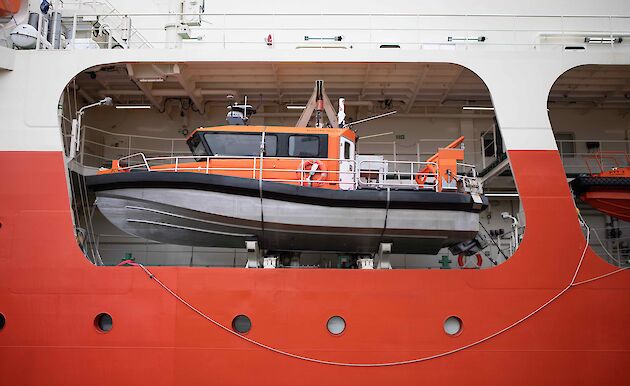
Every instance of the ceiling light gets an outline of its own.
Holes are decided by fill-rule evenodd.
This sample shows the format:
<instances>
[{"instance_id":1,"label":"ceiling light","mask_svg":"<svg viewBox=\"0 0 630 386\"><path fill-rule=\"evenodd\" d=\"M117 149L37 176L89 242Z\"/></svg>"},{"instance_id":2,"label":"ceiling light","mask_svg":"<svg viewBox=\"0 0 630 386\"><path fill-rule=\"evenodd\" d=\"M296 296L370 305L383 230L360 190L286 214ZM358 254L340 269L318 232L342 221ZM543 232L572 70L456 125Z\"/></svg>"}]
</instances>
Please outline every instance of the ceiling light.
<instances>
[{"instance_id":1,"label":"ceiling light","mask_svg":"<svg viewBox=\"0 0 630 386\"><path fill-rule=\"evenodd\" d=\"M164 81L164 79L159 77L158 77L154 77L156 78L139 78L138 81L142 83L162 82Z\"/></svg>"},{"instance_id":2,"label":"ceiling light","mask_svg":"<svg viewBox=\"0 0 630 386\"><path fill-rule=\"evenodd\" d=\"M287 109L291 109L302 110L306 108L306 106L304 105L287 105L286 107Z\"/></svg>"},{"instance_id":3,"label":"ceiling light","mask_svg":"<svg viewBox=\"0 0 630 386\"><path fill-rule=\"evenodd\" d=\"M115 105L116 109L149 109L152 107L149 105Z\"/></svg>"},{"instance_id":4,"label":"ceiling light","mask_svg":"<svg viewBox=\"0 0 630 386\"><path fill-rule=\"evenodd\" d=\"M594 44L610 44L619 43L623 42L621 37L616 37L610 36L608 37L585 37L584 40L585 43Z\"/></svg>"},{"instance_id":5,"label":"ceiling light","mask_svg":"<svg viewBox=\"0 0 630 386\"><path fill-rule=\"evenodd\" d=\"M463 110L476 110L491 111L495 109L493 107L475 106L463 106Z\"/></svg>"}]
</instances>

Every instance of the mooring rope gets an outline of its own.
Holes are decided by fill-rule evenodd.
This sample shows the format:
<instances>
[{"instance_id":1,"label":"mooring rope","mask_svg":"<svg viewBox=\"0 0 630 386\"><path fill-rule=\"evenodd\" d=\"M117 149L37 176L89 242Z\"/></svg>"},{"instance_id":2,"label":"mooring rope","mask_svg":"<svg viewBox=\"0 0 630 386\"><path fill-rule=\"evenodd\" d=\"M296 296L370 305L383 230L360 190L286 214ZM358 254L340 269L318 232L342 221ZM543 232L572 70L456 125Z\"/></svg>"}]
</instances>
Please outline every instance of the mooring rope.
<instances>
[{"instance_id":1,"label":"mooring rope","mask_svg":"<svg viewBox=\"0 0 630 386\"><path fill-rule=\"evenodd\" d=\"M541 305L521 318L505 327L487 336L460 347L429 356L405 360L388 362L372 363L360 363L344 362L320 359L296 354L273 347L238 333L227 327L209 316L188 302L162 282L148 269L144 265L130 261L124 261L119 265L128 264L141 268L145 273L152 280L178 301L200 316L218 327L235 336L252 344L275 353L296 359L319 364L347 367L387 367L420 363L454 354L485 342L492 339L521 324L548 306L573 287L584 284L610 276L627 269L623 268L582 281L576 282L577 277L589 246L590 236L590 229L579 214L581 222L587 230L586 237L586 242L578 263L573 275L568 285L551 298Z\"/></svg>"}]
</instances>

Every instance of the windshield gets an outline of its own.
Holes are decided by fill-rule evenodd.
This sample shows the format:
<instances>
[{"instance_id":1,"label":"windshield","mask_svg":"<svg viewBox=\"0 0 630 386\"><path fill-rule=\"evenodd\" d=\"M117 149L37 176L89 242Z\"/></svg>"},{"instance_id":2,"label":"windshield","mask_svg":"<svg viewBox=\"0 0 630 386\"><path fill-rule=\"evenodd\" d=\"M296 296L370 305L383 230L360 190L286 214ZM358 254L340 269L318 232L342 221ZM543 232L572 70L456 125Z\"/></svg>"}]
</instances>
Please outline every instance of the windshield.
<instances>
[{"instance_id":1,"label":"windshield","mask_svg":"<svg viewBox=\"0 0 630 386\"><path fill-rule=\"evenodd\" d=\"M211 155L226 156L259 156L262 137L262 133L222 133L210 132L204 134L204 138L210 149ZM265 134L265 155L270 156L275 156L277 151L277 137L274 135Z\"/></svg>"},{"instance_id":2,"label":"windshield","mask_svg":"<svg viewBox=\"0 0 630 386\"><path fill-rule=\"evenodd\" d=\"M204 156L208 155L200 135L199 133L195 133L187 142L191 152L194 156Z\"/></svg>"}]
</instances>

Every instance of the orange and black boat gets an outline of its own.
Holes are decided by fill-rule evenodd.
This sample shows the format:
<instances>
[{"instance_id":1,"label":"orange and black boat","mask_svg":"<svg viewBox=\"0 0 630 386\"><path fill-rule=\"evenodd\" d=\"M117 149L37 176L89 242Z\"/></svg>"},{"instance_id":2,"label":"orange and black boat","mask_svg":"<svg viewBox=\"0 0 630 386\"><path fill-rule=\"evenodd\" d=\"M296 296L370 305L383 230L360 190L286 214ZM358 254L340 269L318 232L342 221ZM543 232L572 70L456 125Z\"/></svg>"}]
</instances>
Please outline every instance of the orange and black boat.
<instances>
[{"instance_id":1,"label":"orange and black boat","mask_svg":"<svg viewBox=\"0 0 630 386\"><path fill-rule=\"evenodd\" d=\"M482 245L476 237L479 231L479 213L488 206L471 166L463 164L464 150L459 148L463 137L456 140L425 161L389 161L380 156L363 156L355 154L357 136L351 128L248 126L243 124L196 129L187 140L192 154L187 156L147 158L143 153L112 161L112 166L87 179L88 186L97 193L96 206L111 222L127 233L163 243L197 246L242 248L248 240L256 240L262 249L277 251L324 251L366 254L376 253L382 243L391 243L392 252L434 254L446 246L456 253L475 253ZM232 106L232 111L242 109L252 111L252 107Z\"/></svg>"},{"instance_id":2,"label":"orange and black boat","mask_svg":"<svg viewBox=\"0 0 630 386\"><path fill-rule=\"evenodd\" d=\"M576 177L571 183L571 186L575 195L581 200L587 203L596 209L608 215L624 221L630 221L630 166L630 158L627 153L611 152L600 152L587 158L586 163L589 169L590 174ZM594 174L591 166L592 162L588 161L594 161L599 171ZM625 159L625 166L620 165L620 159Z\"/></svg>"}]
</instances>

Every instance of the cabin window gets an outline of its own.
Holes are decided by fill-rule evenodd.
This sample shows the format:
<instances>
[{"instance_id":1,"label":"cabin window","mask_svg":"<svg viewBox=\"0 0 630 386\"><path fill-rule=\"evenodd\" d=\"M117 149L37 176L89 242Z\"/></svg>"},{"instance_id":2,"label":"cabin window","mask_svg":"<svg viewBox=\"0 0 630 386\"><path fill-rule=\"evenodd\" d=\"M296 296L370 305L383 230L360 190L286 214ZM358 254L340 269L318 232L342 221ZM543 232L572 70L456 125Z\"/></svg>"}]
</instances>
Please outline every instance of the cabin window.
<instances>
[{"instance_id":1,"label":"cabin window","mask_svg":"<svg viewBox=\"0 0 630 386\"><path fill-rule=\"evenodd\" d=\"M260 145L262 138L262 134L258 133L214 133L205 133L204 137L210 149L211 155L226 156L260 156ZM276 156L277 150L277 136L273 135L265 134L265 156Z\"/></svg>"},{"instance_id":2,"label":"cabin window","mask_svg":"<svg viewBox=\"0 0 630 386\"><path fill-rule=\"evenodd\" d=\"M294 157L315 157L319 156L319 137L312 135L291 135L289 138L289 156Z\"/></svg>"},{"instance_id":3,"label":"cabin window","mask_svg":"<svg viewBox=\"0 0 630 386\"><path fill-rule=\"evenodd\" d=\"M202 141L201 140L200 136L196 134L197 135L192 136L188 142L189 147L191 151L194 156L206 156L207 154L206 150Z\"/></svg>"}]
</instances>

